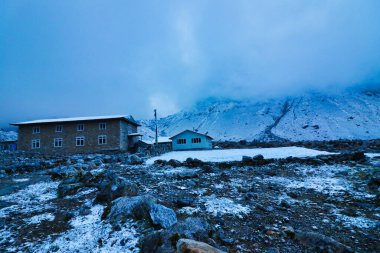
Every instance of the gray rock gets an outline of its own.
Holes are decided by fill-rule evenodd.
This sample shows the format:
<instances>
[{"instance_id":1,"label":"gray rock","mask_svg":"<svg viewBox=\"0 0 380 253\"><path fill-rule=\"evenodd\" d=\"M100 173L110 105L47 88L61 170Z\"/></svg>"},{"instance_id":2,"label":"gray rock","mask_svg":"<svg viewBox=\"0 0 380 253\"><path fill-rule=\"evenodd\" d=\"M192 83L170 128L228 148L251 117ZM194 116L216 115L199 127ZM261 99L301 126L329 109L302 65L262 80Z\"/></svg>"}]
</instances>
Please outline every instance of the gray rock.
<instances>
[{"instance_id":1,"label":"gray rock","mask_svg":"<svg viewBox=\"0 0 380 253\"><path fill-rule=\"evenodd\" d=\"M129 157L130 161L131 164L136 165L141 164L143 163L143 159L138 156L133 154L134 155L132 155Z\"/></svg>"},{"instance_id":2,"label":"gray rock","mask_svg":"<svg viewBox=\"0 0 380 253\"><path fill-rule=\"evenodd\" d=\"M181 196L183 197L179 197L173 200L173 201L179 209L180 208L190 206L194 206L195 198L190 196Z\"/></svg>"},{"instance_id":3,"label":"gray rock","mask_svg":"<svg viewBox=\"0 0 380 253\"><path fill-rule=\"evenodd\" d=\"M90 164L88 163L83 163L85 164L81 163L78 163L73 165L77 170L89 170L90 168Z\"/></svg>"},{"instance_id":4,"label":"gray rock","mask_svg":"<svg viewBox=\"0 0 380 253\"><path fill-rule=\"evenodd\" d=\"M99 158L94 160L93 159L93 163L97 166L99 166L103 164L103 161Z\"/></svg>"},{"instance_id":5,"label":"gray rock","mask_svg":"<svg viewBox=\"0 0 380 253\"><path fill-rule=\"evenodd\" d=\"M177 167L181 166L181 162L177 160L173 159L171 159L167 162L166 163L166 164L171 166L173 167Z\"/></svg>"},{"instance_id":6,"label":"gray rock","mask_svg":"<svg viewBox=\"0 0 380 253\"><path fill-rule=\"evenodd\" d=\"M138 188L137 185L121 177L117 177L111 181L107 184L103 185L102 186L97 194L95 201L98 203L103 203L112 201L120 197L127 196L136 196L138 192Z\"/></svg>"},{"instance_id":7,"label":"gray rock","mask_svg":"<svg viewBox=\"0 0 380 253\"><path fill-rule=\"evenodd\" d=\"M51 175L52 179L64 179L70 177L76 176L79 173L81 173L81 171L76 169L72 166L62 166L54 168L46 173L49 175Z\"/></svg>"},{"instance_id":8,"label":"gray rock","mask_svg":"<svg viewBox=\"0 0 380 253\"><path fill-rule=\"evenodd\" d=\"M368 184L368 187L373 190L377 190L380 186L380 171L376 171L372 176Z\"/></svg>"},{"instance_id":9,"label":"gray rock","mask_svg":"<svg viewBox=\"0 0 380 253\"><path fill-rule=\"evenodd\" d=\"M104 163L111 163L112 161L112 157L109 155L105 155L107 156L104 156L102 160L103 160Z\"/></svg>"},{"instance_id":10,"label":"gray rock","mask_svg":"<svg viewBox=\"0 0 380 253\"><path fill-rule=\"evenodd\" d=\"M120 222L122 220L131 218L138 219L145 219L149 218L149 213L151 205L156 203L156 199L151 196L147 195L141 195L143 196L127 197L122 197L112 201L111 209L107 217L110 221L116 222Z\"/></svg>"},{"instance_id":11,"label":"gray rock","mask_svg":"<svg viewBox=\"0 0 380 253\"><path fill-rule=\"evenodd\" d=\"M167 228L177 223L177 218L175 212L171 209L166 207L159 204L152 204L150 207L149 213L151 220L154 225L157 225L163 228Z\"/></svg>"},{"instance_id":12,"label":"gray rock","mask_svg":"<svg viewBox=\"0 0 380 253\"><path fill-rule=\"evenodd\" d=\"M179 172L176 174L178 179L183 179L181 180L194 178L198 177L198 171L200 170L196 170L190 169L192 170L186 170Z\"/></svg>"},{"instance_id":13,"label":"gray rock","mask_svg":"<svg viewBox=\"0 0 380 253\"><path fill-rule=\"evenodd\" d=\"M79 183L65 184L67 183L62 183L58 185L57 193L59 198L65 197L65 196L69 195L73 195L77 193L83 186L83 185Z\"/></svg>"},{"instance_id":14,"label":"gray rock","mask_svg":"<svg viewBox=\"0 0 380 253\"><path fill-rule=\"evenodd\" d=\"M184 220L178 222L174 225L162 231L160 231L149 234L142 239L140 243L142 252L175 252L175 245L180 238L186 238L195 240L200 241L207 241L209 237L210 227L207 222L200 218L195 218L191 217Z\"/></svg>"},{"instance_id":15,"label":"gray rock","mask_svg":"<svg viewBox=\"0 0 380 253\"><path fill-rule=\"evenodd\" d=\"M296 231L295 234L295 239L299 241L302 244L309 247L318 252L327 252L346 253L353 252L352 249L345 245L337 241L330 237L314 232L308 232Z\"/></svg>"},{"instance_id":16,"label":"gray rock","mask_svg":"<svg viewBox=\"0 0 380 253\"><path fill-rule=\"evenodd\" d=\"M260 154L254 156L253 155L252 160L258 161L260 161L264 160L264 156Z\"/></svg>"}]
</instances>

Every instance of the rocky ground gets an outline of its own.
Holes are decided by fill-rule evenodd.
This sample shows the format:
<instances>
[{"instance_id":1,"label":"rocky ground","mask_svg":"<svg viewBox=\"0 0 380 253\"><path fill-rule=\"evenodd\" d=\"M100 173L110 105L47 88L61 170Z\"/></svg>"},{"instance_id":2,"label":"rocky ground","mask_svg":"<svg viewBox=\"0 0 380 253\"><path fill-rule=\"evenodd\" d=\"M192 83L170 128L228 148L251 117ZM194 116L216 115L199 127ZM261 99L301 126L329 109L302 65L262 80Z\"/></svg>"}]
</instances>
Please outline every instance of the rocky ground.
<instances>
[{"instance_id":1,"label":"rocky ground","mask_svg":"<svg viewBox=\"0 0 380 253\"><path fill-rule=\"evenodd\" d=\"M380 252L380 158L375 157L369 158L360 153L324 156L313 158L264 159L260 156L243 158L241 162L206 163L191 159L181 163L177 161L157 161L152 165L145 165L142 158L135 155L116 154L110 155L79 155L67 157L42 157L16 153L1 153L0 158L0 251L11 252L176 252L185 252L190 248L206 249L210 252Z\"/></svg>"}]
</instances>

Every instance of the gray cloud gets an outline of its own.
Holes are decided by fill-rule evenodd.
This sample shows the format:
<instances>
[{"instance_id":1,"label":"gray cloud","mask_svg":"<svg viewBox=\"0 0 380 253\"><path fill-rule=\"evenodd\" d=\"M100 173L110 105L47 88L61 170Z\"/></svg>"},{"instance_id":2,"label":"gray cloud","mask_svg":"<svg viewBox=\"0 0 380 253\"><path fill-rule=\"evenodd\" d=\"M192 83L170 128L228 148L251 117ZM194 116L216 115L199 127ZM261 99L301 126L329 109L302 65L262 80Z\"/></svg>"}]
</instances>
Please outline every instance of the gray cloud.
<instances>
[{"instance_id":1,"label":"gray cloud","mask_svg":"<svg viewBox=\"0 0 380 253\"><path fill-rule=\"evenodd\" d=\"M292 94L310 90L330 90L366 84L380 83L380 2L375 0L359 1L334 0L328 1L284 1L151 1L144 3L117 1L42 1L26 2L4 1L0 2L0 112L2 124L12 121L45 117L131 113L139 118L151 116L153 108L158 108L161 115L172 113L191 104L196 100L210 96L221 96L234 98L276 96Z\"/></svg>"}]
</instances>

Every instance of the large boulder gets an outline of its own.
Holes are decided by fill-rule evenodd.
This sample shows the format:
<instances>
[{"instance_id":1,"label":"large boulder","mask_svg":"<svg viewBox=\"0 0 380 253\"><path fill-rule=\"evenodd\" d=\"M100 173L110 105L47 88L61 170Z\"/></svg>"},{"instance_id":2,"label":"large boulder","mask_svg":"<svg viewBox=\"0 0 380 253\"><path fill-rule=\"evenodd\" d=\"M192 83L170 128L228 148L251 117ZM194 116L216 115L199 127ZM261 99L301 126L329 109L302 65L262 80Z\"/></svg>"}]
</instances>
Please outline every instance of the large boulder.
<instances>
[{"instance_id":1,"label":"large boulder","mask_svg":"<svg viewBox=\"0 0 380 253\"><path fill-rule=\"evenodd\" d=\"M117 177L112 180L110 180L108 184L101 184L99 187L99 191L96 197L95 202L100 203L105 203L110 202L120 197L127 196L136 196L138 192L138 188L137 185L131 182L124 178L120 177Z\"/></svg>"},{"instance_id":2,"label":"large boulder","mask_svg":"<svg viewBox=\"0 0 380 253\"><path fill-rule=\"evenodd\" d=\"M78 183L68 183L62 182L62 183L58 185L57 193L59 198L61 198L69 195L73 195L77 193L83 186L82 184Z\"/></svg>"},{"instance_id":3,"label":"large boulder","mask_svg":"<svg viewBox=\"0 0 380 253\"><path fill-rule=\"evenodd\" d=\"M176 245L177 253L222 253L224 252L211 246L203 242L201 242L189 239L179 239Z\"/></svg>"},{"instance_id":4,"label":"large boulder","mask_svg":"<svg viewBox=\"0 0 380 253\"><path fill-rule=\"evenodd\" d=\"M106 217L112 222L119 222L123 220L132 218L140 220L141 219L145 219L149 218L149 212L152 205L156 203L156 199L149 195L141 195L143 196L127 197L122 197L112 201L111 207L109 213Z\"/></svg>"},{"instance_id":5,"label":"large boulder","mask_svg":"<svg viewBox=\"0 0 380 253\"><path fill-rule=\"evenodd\" d=\"M177 218L175 212L171 209L166 207L159 204L153 204L150 206L149 213L150 217L153 224L159 226L163 228L167 228L177 223Z\"/></svg>"},{"instance_id":6,"label":"large boulder","mask_svg":"<svg viewBox=\"0 0 380 253\"><path fill-rule=\"evenodd\" d=\"M129 158L131 164L134 165L142 164L144 162L143 159L136 155L132 154Z\"/></svg>"},{"instance_id":7,"label":"large boulder","mask_svg":"<svg viewBox=\"0 0 380 253\"><path fill-rule=\"evenodd\" d=\"M155 226L162 228L167 228L177 223L176 213L171 209L159 204L156 204L156 199L151 196L147 195L142 196L128 197L122 197L117 199L112 202L109 210L105 210L106 214L105 216L113 223L119 223L127 219L132 218L138 220L143 220L147 221Z\"/></svg>"},{"instance_id":8,"label":"large boulder","mask_svg":"<svg viewBox=\"0 0 380 253\"><path fill-rule=\"evenodd\" d=\"M177 160L173 159L170 159L170 160L166 162L166 164L171 166L173 167L177 167L181 166L181 162Z\"/></svg>"},{"instance_id":9,"label":"large boulder","mask_svg":"<svg viewBox=\"0 0 380 253\"><path fill-rule=\"evenodd\" d=\"M76 176L83 171L79 170L72 166L60 166L55 168L54 168L47 172L48 176L49 174L53 180L58 179L64 179L70 177Z\"/></svg>"},{"instance_id":10,"label":"large boulder","mask_svg":"<svg viewBox=\"0 0 380 253\"><path fill-rule=\"evenodd\" d=\"M151 233L146 236L140 240L140 247L143 252L175 252L176 248L177 241L181 238L185 238L190 239L201 241L207 241L209 237L210 227L207 222L200 218L189 217L164 230Z\"/></svg>"}]
</instances>

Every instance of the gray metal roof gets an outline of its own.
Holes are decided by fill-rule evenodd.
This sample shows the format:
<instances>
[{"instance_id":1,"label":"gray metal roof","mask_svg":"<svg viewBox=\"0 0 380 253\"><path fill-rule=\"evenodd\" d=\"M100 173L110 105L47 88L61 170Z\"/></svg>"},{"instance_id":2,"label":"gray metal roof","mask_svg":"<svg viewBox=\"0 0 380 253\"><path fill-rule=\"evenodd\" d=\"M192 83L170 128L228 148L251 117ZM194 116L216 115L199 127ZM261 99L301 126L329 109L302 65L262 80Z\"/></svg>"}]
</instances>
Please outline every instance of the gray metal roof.
<instances>
[{"instance_id":1,"label":"gray metal roof","mask_svg":"<svg viewBox=\"0 0 380 253\"><path fill-rule=\"evenodd\" d=\"M87 121L99 120L118 119L122 119L127 121L135 125L140 126L133 118L132 116L120 115L112 115L110 116L95 116L81 117L61 118L48 119L44 119L29 121L14 123L10 124L16 126L34 124L59 123L64 122Z\"/></svg>"}]
</instances>

